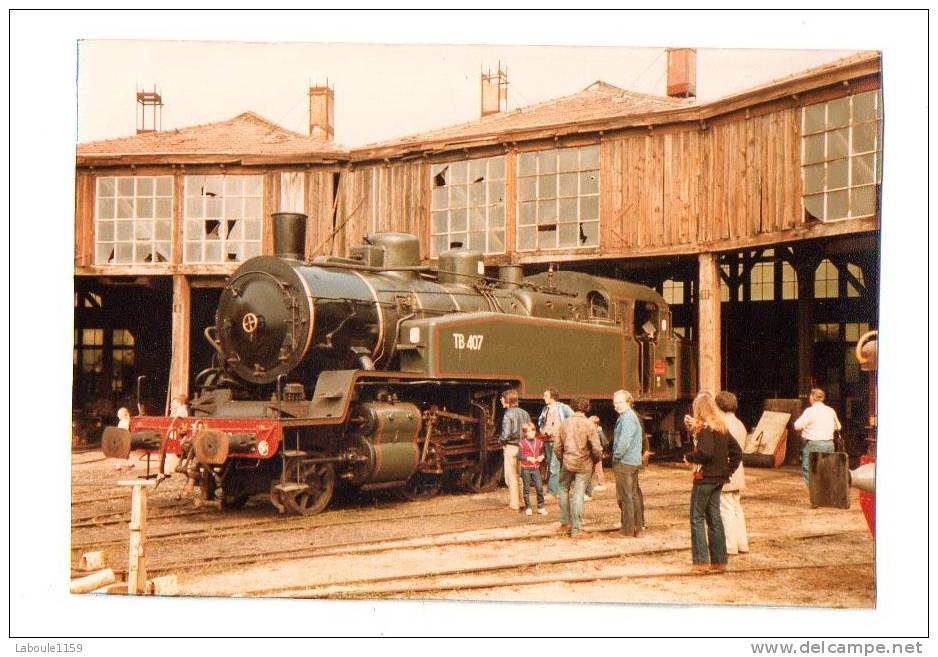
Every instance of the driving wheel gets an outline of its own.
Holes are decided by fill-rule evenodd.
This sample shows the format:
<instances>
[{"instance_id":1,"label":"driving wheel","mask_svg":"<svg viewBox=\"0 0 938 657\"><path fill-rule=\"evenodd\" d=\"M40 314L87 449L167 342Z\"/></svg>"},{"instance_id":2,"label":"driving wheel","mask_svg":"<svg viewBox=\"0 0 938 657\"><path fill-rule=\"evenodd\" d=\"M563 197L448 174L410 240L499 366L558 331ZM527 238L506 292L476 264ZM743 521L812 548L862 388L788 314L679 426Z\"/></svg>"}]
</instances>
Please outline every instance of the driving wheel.
<instances>
[{"instance_id":1,"label":"driving wheel","mask_svg":"<svg viewBox=\"0 0 938 657\"><path fill-rule=\"evenodd\" d=\"M317 514L327 507L333 496L335 485L335 472L332 464L303 461L301 457L298 461L291 458L286 464L288 481L301 485L295 490L287 490L282 495L283 504L290 512L305 516Z\"/></svg>"}]
</instances>

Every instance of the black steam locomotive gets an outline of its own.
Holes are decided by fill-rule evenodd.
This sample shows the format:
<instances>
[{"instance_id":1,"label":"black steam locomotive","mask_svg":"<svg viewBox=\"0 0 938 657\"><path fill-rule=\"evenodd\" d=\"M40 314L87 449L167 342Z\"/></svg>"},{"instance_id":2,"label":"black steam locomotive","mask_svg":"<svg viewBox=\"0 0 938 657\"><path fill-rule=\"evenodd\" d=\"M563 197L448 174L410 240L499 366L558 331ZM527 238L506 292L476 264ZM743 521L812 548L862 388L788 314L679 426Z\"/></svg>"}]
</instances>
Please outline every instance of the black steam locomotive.
<instances>
[{"instance_id":1,"label":"black steam locomotive","mask_svg":"<svg viewBox=\"0 0 938 657\"><path fill-rule=\"evenodd\" d=\"M672 333L668 305L652 288L565 270L524 277L520 265L501 266L496 279L486 275L481 253L460 248L442 253L435 269L420 263L418 238L403 233L378 233L352 248L350 258L322 257L303 262L305 215L274 214L275 256L252 257L233 272L221 295L214 326L204 330L215 351L213 366L197 376L190 417L134 417L129 431L110 428L102 445L108 456L125 456L132 449L176 453L181 459L179 468L198 481L204 496L230 508L240 506L253 494L268 492L275 507L299 514L315 514L327 506L338 482L364 490L393 488L409 499L434 495L448 479L476 491L494 488L501 477L501 451L497 440L500 391L513 386L534 411L546 387L557 387L562 397L585 396L596 400L600 415L612 421L611 394L620 387L632 391L649 432L677 432L676 407L694 396L696 381L694 348Z\"/></svg>"}]
</instances>

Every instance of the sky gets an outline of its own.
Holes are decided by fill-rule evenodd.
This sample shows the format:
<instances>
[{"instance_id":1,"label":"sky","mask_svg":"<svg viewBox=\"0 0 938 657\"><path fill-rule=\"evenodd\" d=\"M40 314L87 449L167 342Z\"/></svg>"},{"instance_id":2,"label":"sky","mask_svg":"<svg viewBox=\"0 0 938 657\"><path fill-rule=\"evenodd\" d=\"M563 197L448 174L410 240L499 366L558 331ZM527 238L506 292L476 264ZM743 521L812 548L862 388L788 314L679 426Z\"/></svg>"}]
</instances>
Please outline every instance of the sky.
<instances>
[{"instance_id":1,"label":"sky","mask_svg":"<svg viewBox=\"0 0 938 657\"><path fill-rule=\"evenodd\" d=\"M508 68L508 108L512 109L577 92L598 80L635 91L665 96L667 55L664 48L605 47L601 46L419 45L123 40L90 39L78 42L78 138L81 142L127 136L135 133L137 116L136 89L157 90L163 95L162 128L171 129L225 120L249 109L293 131L308 133L307 87L327 82L335 88L335 141L353 147L474 120L480 111L480 71ZM698 99L711 100L850 55L851 50L815 50L699 49L698 54Z\"/></svg>"}]
</instances>

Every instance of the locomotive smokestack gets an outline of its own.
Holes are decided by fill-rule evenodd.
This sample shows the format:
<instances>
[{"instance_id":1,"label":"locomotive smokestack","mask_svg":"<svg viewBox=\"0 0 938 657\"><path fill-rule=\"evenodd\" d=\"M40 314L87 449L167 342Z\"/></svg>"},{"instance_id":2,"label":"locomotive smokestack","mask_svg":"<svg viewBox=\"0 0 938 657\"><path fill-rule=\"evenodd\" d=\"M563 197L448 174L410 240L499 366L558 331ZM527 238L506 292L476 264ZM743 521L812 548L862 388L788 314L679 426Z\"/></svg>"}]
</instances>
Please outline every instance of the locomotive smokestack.
<instances>
[{"instance_id":1,"label":"locomotive smokestack","mask_svg":"<svg viewBox=\"0 0 938 657\"><path fill-rule=\"evenodd\" d=\"M300 260L304 259L305 245L305 238L307 215L300 213L280 212L282 213L272 213L273 227L273 249L276 257Z\"/></svg>"},{"instance_id":2,"label":"locomotive smokestack","mask_svg":"<svg viewBox=\"0 0 938 657\"><path fill-rule=\"evenodd\" d=\"M506 289L512 289L520 287L524 277L521 265L501 265L498 269L498 277L500 281L499 287Z\"/></svg>"}]
</instances>

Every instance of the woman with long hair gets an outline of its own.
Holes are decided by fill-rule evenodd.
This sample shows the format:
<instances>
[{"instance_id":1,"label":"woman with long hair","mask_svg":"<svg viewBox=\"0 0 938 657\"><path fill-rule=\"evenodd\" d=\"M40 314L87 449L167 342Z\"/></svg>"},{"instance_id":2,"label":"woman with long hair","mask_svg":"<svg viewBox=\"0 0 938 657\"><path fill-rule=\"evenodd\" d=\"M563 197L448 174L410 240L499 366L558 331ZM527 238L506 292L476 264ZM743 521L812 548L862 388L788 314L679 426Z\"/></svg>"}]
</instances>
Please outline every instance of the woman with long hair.
<instances>
[{"instance_id":1,"label":"woman with long hair","mask_svg":"<svg viewBox=\"0 0 938 657\"><path fill-rule=\"evenodd\" d=\"M693 483L690 508L690 517L693 567L697 570L725 571L727 562L726 540L720 510L720 499L722 488L741 461L741 449L728 433L724 418L710 392L703 391L695 399L692 406L693 416L685 416L685 421L694 438L695 449L685 456L685 462L694 465Z\"/></svg>"}]
</instances>

